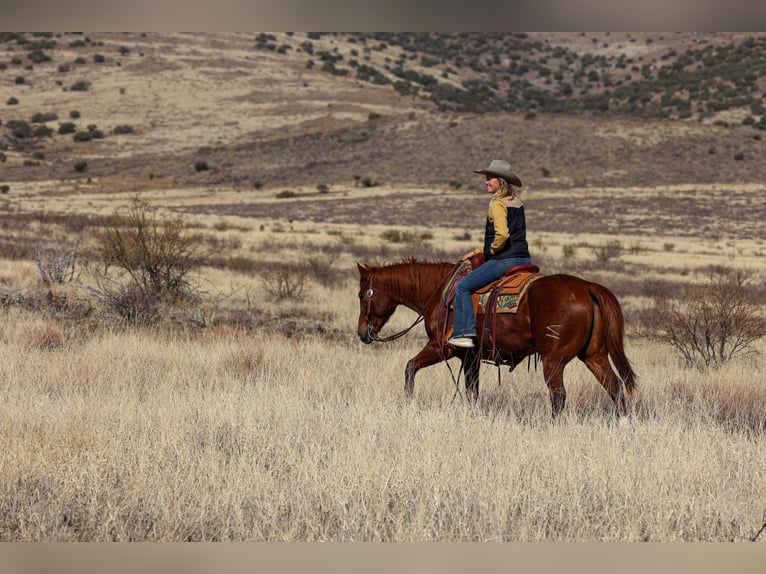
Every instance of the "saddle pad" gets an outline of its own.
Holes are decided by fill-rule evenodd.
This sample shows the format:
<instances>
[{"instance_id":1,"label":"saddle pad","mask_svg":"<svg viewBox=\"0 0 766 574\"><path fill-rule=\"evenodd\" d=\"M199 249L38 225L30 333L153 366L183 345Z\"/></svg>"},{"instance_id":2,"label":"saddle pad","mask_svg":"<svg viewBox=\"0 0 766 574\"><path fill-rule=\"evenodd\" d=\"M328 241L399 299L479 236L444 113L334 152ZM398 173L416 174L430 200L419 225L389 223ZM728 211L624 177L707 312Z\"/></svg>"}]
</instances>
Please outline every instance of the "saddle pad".
<instances>
[{"instance_id":1,"label":"saddle pad","mask_svg":"<svg viewBox=\"0 0 766 574\"><path fill-rule=\"evenodd\" d=\"M518 306L528 286L542 275L538 273L520 272L504 278L473 294L474 306L478 314L486 313L489 311L486 307L490 300L492 289L495 285L499 290L495 311L497 313L510 313L514 314L518 311Z\"/></svg>"}]
</instances>

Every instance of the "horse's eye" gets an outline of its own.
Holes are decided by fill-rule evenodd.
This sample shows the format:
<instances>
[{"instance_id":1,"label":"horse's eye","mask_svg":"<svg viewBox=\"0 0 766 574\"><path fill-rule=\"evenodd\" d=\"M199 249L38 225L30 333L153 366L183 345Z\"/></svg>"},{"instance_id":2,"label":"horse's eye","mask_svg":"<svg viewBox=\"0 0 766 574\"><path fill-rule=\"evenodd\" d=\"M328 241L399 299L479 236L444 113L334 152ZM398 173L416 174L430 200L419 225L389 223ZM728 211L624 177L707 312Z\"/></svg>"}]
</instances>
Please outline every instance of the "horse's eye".
<instances>
[{"instance_id":1,"label":"horse's eye","mask_svg":"<svg viewBox=\"0 0 766 574\"><path fill-rule=\"evenodd\" d=\"M373 296L373 291L371 288L367 290L366 293L367 298L371 299Z\"/></svg>"}]
</instances>

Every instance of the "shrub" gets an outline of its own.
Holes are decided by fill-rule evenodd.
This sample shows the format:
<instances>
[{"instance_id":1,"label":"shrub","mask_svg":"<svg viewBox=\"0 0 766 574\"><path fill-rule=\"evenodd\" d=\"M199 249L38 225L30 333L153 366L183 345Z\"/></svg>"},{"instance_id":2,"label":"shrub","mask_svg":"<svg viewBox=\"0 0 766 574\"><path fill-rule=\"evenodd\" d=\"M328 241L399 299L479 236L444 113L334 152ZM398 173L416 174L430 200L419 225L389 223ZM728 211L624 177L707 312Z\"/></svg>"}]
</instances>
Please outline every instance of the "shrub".
<instances>
[{"instance_id":1,"label":"shrub","mask_svg":"<svg viewBox=\"0 0 766 574\"><path fill-rule=\"evenodd\" d=\"M49 121L53 121L58 119L58 115L54 113L46 113L38 112L32 116L30 121L33 123L44 123Z\"/></svg>"},{"instance_id":2,"label":"shrub","mask_svg":"<svg viewBox=\"0 0 766 574\"><path fill-rule=\"evenodd\" d=\"M5 194L7 194L8 193L10 189L9 185L5 184L1 185L0 186L0 193Z\"/></svg>"},{"instance_id":3,"label":"shrub","mask_svg":"<svg viewBox=\"0 0 766 574\"><path fill-rule=\"evenodd\" d=\"M130 125L119 125L112 129L114 134L130 134L134 133L134 128Z\"/></svg>"},{"instance_id":4,"label":"shrub","mask_svg":"<svg viewBox=\"0 0 766 574\"><path fill-rule=\"evenodd\" d=\"M71 110L69 114L70 119L76 119L80 118L81 113L77 110Z\"/></svg>"},{"instance_id":5,"label":"shrub","mask_svg":"<svg viewBox=\"0 0 766 574\"><path fill-rule=\"evenodd\" d=\"M197 161L194 166L196 172L200 172L208 170L209 168L208 164L204 161Z\"/></svg>"},{"instance_id":6,"label":"shrub","mask_svg":"<svg viewBox=\"0 0 766 574\"><path fill-rule=\"evenodd\" d=\"M279 192L278 192L275 197L280 199L287 198L293 198L297 196L297 195L294 191L288 190L283 190Z\"/></svg>"},{"instance_id":7,"label":"shrub","mask_svg":"<svg viewBox=\"0 0 766 574\"><path fill-rule=\"evenodd\" d=\"M33 131L27 122L20 120L11 120L6 123L7 127L11 129L11 132L14 138L21 139L28 138L33 135Z\"/></svg>"},{"instance_id":8,"label":"shrub","mask_svg":"<svg viewBox=\"0 0 766 574\"><path fill-rule=\"evenodd\" d=\"M722 267L715 267L710 269L705 280L688 288L681 299L670 300L662 298L655 301L655 311L660 332L660 339L670 344L676 350L687 365L703 368L717 367L737 356L755 353L752 343L766 335L766 322L760 315L760 309L746 287L753 277L753 272Z\"/></svg>"},{"instance_id":9,"label":"shrub","mask_svg":"<svg viewBox=\"0 0 766 574\"><path fill-rule=\"evenodd\" d=\"M83 80L76 82L70 86L70 90L75 91L88 91L91 85L89 81Z\"/></svg>"},{"instance_id":10,"label":"shrub","mask_svg":"<svg viewBox=\"0 0 766 574\"><path fill-rule=\"evenodd\" d=\"M91 140L92 138L91 132L87 131L79 131L74 134L73 139L76 142L86 142Z\"/></svg>"},{"instance_id":11,"label":"shrub","mask_svg":"<svg viewBox=\"0 0 766 574\"><path fill-rule=\"evenodd\" d=\"M262 278L266 291L278 300L289 299L298 299L302 298L304 289L308 280L309 270L307 266L302 265L298 266L284 266L277 268L267 270Z\"/></svg>"},{"instance_id":12,"label":"shrub","mask_svg":"<svg viewBox=\"0 0 766 574\"><path fill-rule=\"evenodd\" d=\"M623 250L621 242L618 240L610 240L601 245L594 247L593 251L598 262L607 262L615 258L619 258L622 254Z\"/></svg>"},{"instance_id":13,"label":"shrub","mask_svg":"<svg viewBox=\"0 0 766 574\"><path fill-rule=\"evenodd\" d=\"M39 50L34 50L28 53L27 56L28 60L36 64L40 64L46 62L51 61L51 57L46 54L41 50L37 49Z\"/></svg>"},{"instance_id":14,"label":"shrub","mask_svg":"<svg viewBox=\"0 0 766 574\"><path fill-rule=\"evenodd\" d=\"M19 102L19 100L15 97L11 97L6 101L6 105L17 105Z\"/></svg>"},{"instance_id":15,"label":"shrub","mask_svg":"<svg viewBox=\"0 0 766 574\"><path fill-rule=\"evenodd\" d=\"M382 232L380 238L393 243L420 244L433 238L433 234L430 232L417 233L412 231L401 231L394 229L390 229Z\"/></svg>"},{"instance_id":16,"label":"shrub","mask_svg":"<svg viewBox=\"0 0 766 574\"><path fill-rule=\"evenodd\" d=\"M563 244L562 247L562 253L563 257L568 258L572 258L576 257L577 247L575 244Z\"/></svg>"},{"instance_id":17,"label":"shrub","mask_svg":"<svg viewBox=\"0 0 766 574\"><path fill-rule=\"evenodd\" d=\"M79 173L84 173L87 169L88 165L86 161L79 161L74 164L74 170Z\"/></svg>"},{"instance_id":18,"label":"shrub","mask_svg":"<svg viewBox=\"0 0 766 574\"><path fill-rule=\"evenodd\" d=\"M102 289L102 300L110 301L124 318L133 318L136 313L143 315L157 303L166 301L174 303L191 297L195 289L188 278L200 258L198 240L184 233L184 222L180 216L161 216L137 195L127 209L117 211L97 237L98 248L107 274L112 267L124 273L128 281L110 280L111 288Z\"/></svg>"},{"instance_id":19,"label":"shrub","mask_svg":"<svg viewBox=\"0 0 766 574\"><path fill-rule=\"evenodd\" d=\"M22 76L17 76L15 79L15 84L20 85L25 84L25 78Z\"/></svg>"},{"instance_id":20,"label":"shrub","mask_svg":"<svg viewBox=\"0 0 766 574\"><path fill-rule=\"evenodd\" d=\"M38 250L36 257L39 271L43 282L47 285L68 283L73 281L76 277L75 255L79 244L79 239L74 246L63 246L48 253L44 253Z\"/></svg>"},{"instance_id":21,"label":"shrub","mask_svg":"<svg viewBox=\"0 0 766 574\"><path fill-rule=\"evenodd\" d=\"M54 133L53 129L45 125L39 125L34 128L33 132L33 136L39 138L46 137L50 137Z\"/></svg>"},{"instance_id":22,"label":"shrub","mask_svg":"<svg viewBox=\"0 0 766 574\"><path fill-rule=\"evenodd\" d=\"M61 135L66 135L71 133L75 133L76 129L76 124L72 122L64 122L59 125L58 132Z\"/></svg>"}]
</instances>

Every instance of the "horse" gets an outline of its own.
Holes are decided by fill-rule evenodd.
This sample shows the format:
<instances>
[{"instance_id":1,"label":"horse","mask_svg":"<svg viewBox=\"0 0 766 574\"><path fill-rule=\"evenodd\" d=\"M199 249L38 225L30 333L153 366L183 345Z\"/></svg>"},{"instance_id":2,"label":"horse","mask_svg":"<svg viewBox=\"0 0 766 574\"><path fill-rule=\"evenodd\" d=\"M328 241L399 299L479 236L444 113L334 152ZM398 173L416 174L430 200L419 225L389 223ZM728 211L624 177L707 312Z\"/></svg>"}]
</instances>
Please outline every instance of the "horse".
<instances>
[{"instance_id":1,"label":"horse","mask_svg":"<svg viewBox=\"0 0 766 574\"><path fill-rule=\"evenodd\" d=\"M497 313L491 323L494 333L491 345L484 330L485 316L477 313L478 344L474 349L454 348L445 343L445 335L452 313L443 300L442 293L457 266L451 263L404 259L396 263L370 267L357 263L360 279L358 337L365 344L397 338L422 321L429 339L425 345L406 365L404 390L405 398L412 399L416 373L421 369L455 357L460 359L468 399L475 404L479 395L479 367L481 360L510 367L511 371L524 359L534 355L541 360L554 420L565 407L566 393L563 376L565 366L576 357L584 363L613 400L618 415L626 415L625 391L633 393L637 378L624 350L624 317L617 297L603 285L567 274L541 275L528 286L515 314ZM378 335L400 304L418 313L418 320L406 330L384 339Z\"/></svg>"}]
</instances>

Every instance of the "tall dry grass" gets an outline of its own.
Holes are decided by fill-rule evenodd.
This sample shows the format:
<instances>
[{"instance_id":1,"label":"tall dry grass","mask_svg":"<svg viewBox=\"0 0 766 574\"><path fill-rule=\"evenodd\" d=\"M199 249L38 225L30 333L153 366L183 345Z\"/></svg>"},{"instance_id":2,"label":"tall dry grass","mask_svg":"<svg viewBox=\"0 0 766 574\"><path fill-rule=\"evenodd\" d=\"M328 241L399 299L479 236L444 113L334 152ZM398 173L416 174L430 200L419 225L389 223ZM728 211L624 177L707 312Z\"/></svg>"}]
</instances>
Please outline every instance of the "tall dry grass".
<instances>
[{"instance_id":1,"label":"tall dry grass","mask_svg":"<svg viewBox=\"0 0 766 574\"><path fill-rule=\"evenodd\" d=\"M109 319L88 295L89 266L75 283L44 286L33 257L39 237L54 237L56 221L12 228L31 256L0 252L0 389L0 539L18 541L68 540L449 541L724 541L765 540L760 528L766 523L766 388L763 384L763 354L731 362L710 372L684 368L671 348L641 335L643 317L654 297L692 280L684 254L693 244L679 244L671 255L628 253L607 265L598 265L584 247L563 260L552 253L573 240L565 234L545 236L538 250L547 273L568 269L613 288L624 305L628 322L627 352L640 378L627 419L615 420L609 399L587 370L575 361L566 369L567 407L555 425L541 372L522 364L512 373L483 366L480 403L470 406L444 364L418 372L414 401L403 401L404 366L425 341L421 330L389 345L363 346L355 336L358 307L355 263L395 259L414 246L385 243L383 226L362 229L356 224L312 225L302 222L195 214L191 226L217 255L199 270L199 286L206 298L159 327L125 327ZM299 301L277 301L262 282L265 268L291 269L311 262L311 281ZM451 229L435 228L427 258L462 254L469 245ZM398 310L383 334L405 328L414 318L413 312ZM105 213L127 197L113 196L96 205ZM95 252L86 232L82 254ZM747 255L762 266L760 254Z\"/></svg>"},{"instance_id":2,"label":"tall dry grass","mask_svg":"<svg viewBox=\"0 0 766 574\"><path fill-rule=\"evenodd\" d=\"M2 314L0 363L4 399L0 407L0 539L20 541L69 540L464 541L468 540L735 541L752 539L766 519L766 450L766 390L759 379L760 363L731 365L713 374L692 373L677 366L674 357L655 344L630 341L627 348L642 378L629 418L615 421L604 393L582 368L574 365L567 371L569 402L562 419L553 425L541 374L521 367L513 374L484 367L481 401L474 407L458 396L444 365L420 372L413 403L402 401L403 366L423 342L420 334L386 346L365 347L350 335L330 342L320 337L291 338L277 335L248 335L232 329L206 329L197 334L151 330L107 330L75 338L47 319L13 308ZM338 306L339 319L352 333L355 308L345 302ZM725 407L736 396L741 412Z\"/></svg>"}]
</instances>

